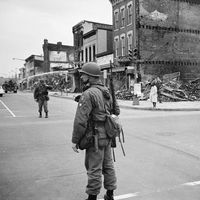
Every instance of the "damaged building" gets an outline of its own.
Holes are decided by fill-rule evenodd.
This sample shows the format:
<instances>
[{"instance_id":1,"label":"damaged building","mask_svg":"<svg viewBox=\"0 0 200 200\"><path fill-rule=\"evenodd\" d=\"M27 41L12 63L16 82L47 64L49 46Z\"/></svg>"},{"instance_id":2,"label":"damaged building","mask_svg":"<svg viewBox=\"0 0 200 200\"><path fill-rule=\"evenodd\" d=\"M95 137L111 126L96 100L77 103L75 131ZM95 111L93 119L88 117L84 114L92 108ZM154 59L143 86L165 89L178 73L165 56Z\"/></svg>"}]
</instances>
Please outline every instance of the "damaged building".
<instances>
[{"instance_id":1,"label":"damaged building","mask_svg":"<svg viewBox=\"0 0 200 200\"><path fill-rule=\"evenodd\" d=\"M162 79L166 74L177 73L180 75L180 80L185 81L193 80L200 77L200 64L199 60L200 48L200 26L199 22L200 12L200 1L194 0L110 0L113 12L113 25L114 57L114 66L121 69L121 75L116 75L116 77L124 83L122 85L118 84L119 88L125 85L129 88L131 84L131 81L137 82L138 75L141 75L141 81L144 82L158 76ZM124 75L126 75L126 79L124 79Z\"/></svg>"}]
</instances>

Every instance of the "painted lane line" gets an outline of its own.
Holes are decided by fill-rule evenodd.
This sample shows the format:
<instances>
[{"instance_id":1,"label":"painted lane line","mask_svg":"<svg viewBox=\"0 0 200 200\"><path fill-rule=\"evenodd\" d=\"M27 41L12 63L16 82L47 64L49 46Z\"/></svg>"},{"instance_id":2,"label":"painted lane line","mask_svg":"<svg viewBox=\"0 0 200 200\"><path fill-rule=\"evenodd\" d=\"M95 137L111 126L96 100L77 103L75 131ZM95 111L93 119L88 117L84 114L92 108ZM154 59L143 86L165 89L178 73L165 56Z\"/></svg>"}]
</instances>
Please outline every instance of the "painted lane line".
<instances>
[{"instance_id":1,"label":"painted lane line","mask_svg":"<svg viewBox=\"0 0 200 200\"><path fill-rule=\"evenodd\" d=\"M117 200L128 199L129 198L138 196L138 192L134 193L130 193L122 195L116 196L114 196L114 199ZM103 199L98 199L101 200L105 200Z\"/></svg>"},{"instance_id":2,"label":"painted lane line","mask_svg":"<svg viewBox=\"0 0 200 200\"><path fill-rule=\"evenodd\" d=\"M191 186L200 185L200 181L195 181L197 182L190 182L182 184L182 185Z\"/></svg>"},{"instance_id":3,"label":"painted lane line","mask_svg":"<svg viewBox=\"0 0 200 200\"><path fill-rule=\"evenodd\" d=\"M6 106L2 100L0 100L0 101L4 107L8 110L13 117L16 117L14 113Z\"/></svg>"},{"instance_id":4,"label":"painted lane line","mask_svg":"<svg viewBox=\"0 0 200 200\"><path fill-rule=\"evenodd\" d=\"M149 194L152 193L160 193L160 192L173 190L182 186L193 186L200 185L200 181L196 181L194 182L189 182L174 186L174 187L169 188L165 189L167 188L163 189L165 190L161 189L155 190L149 193ZM114 196L114 199L117 200L127 199L133 197L139 196L141 195L145 195L145 193L135 192L137 193L130 193L122 195L116 196ZM97 199L100 200L105 200L103 199Z\"/></svg>"}]
</instances>

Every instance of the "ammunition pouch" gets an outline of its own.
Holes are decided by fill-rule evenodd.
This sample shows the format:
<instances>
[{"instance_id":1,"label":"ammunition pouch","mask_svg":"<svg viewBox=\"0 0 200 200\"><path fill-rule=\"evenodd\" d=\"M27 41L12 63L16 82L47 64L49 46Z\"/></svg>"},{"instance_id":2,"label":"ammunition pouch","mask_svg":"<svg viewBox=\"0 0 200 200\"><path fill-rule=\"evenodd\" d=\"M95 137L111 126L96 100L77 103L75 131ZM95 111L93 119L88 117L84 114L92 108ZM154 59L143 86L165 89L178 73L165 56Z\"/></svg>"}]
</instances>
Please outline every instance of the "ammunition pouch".
<instances>
[{"instance_id":1,"label":"ammunition pouch","mask_svg":"<svg viewBox=\"0 0 200 200\"><path fill-rule=\"evenodd\" d=\"M94 146L94 136L90 134L85 134L80 141L78 145L79 149L82 150L87 149L93 146Z\"/></svg>"},{"instance_id":2,"label":"ammunition pouch","mask_svg":"<svg viewBox=\"0 0 200 200\"><path fill-rule=\"evenodd\" d=\"M93 146L94 146L94 136L93 129L91 125L92 124L89 124L87 129L86 130L85 134L84 135L80 140L78 146L80 150L88 149L89 148Z\"/></svg>"}]
</instances>

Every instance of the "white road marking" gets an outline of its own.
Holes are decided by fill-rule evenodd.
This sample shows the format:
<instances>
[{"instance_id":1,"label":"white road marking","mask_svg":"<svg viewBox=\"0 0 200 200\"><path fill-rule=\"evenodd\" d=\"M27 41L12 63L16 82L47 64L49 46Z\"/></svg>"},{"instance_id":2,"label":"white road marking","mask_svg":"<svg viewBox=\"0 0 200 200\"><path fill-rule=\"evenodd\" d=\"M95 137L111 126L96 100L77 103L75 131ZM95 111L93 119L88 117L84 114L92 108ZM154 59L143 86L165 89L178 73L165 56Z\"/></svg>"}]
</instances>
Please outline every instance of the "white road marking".
<instances>
[{"instance_id":1,"label":"white road marking","mask_svg":"<svg viewBox=\"0 0 200 200\"><path fill-rule=\"evenodd\" d=\"M193 186L200 185L200 181L197 181L193 182L188 182L183 184L177 185L171 188L167 188L159 190L160 189L153 191L149 192L152 194L153 193L160 193L160 192L173 190L180 187L185 186ZM117 200L127 199L129 198L138 196L143 195L146 193L144 192L145 193L137 192L135 193L130 193L122 195L116 196L114 196L114 199ZM103 199L97 199L100 200L105 200Z\"/></svg>"},{"instance_id":2,"label":"white road marking","mask_svg":"<svg viewBox=\"0 0 200 200\"><path fill-rule=\"evenodd\" d=\"M130 193L122 195L116 196L114 196L114 199L116 200L127 199L133 197L138 196L138 192L134 193ZM103 199L98 199L101 200L105 200Z\"/></svg>"},{"instance_id":3,"label":"white road marking","mask_svg":"<svg viewBox=\"0 0 200 200\"><path fill-rule=\"evenodd\" d=\"M200 185L200 181L195 181L197 182L190 182L182 184L182 185L191 186Z\"/></svg>"},{"instance_id":4,"label":"white road marking","mask_svg":"<svg viewBox=\"0 0 200 200\"><path fill-rule=\"evenodd\" d=\"M2 104L9 112L13 117L16 117L14 113L6 106L2 100L0 100L0 101Z\"/></svg>"}]
</instances>

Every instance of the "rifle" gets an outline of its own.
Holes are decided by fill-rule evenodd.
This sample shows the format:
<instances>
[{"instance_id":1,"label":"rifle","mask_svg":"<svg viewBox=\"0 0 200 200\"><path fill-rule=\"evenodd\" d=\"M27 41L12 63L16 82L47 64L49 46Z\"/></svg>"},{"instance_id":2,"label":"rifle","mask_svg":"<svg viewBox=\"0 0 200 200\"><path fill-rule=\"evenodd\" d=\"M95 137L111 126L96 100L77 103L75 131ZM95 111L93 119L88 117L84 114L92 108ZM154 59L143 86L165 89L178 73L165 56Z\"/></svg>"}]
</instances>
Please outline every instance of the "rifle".
<instances>
[{"instance_id":1,"label":"rifle","mask_svg":"<svg viewBox=\"0 0 200 200\"><path fill-rule=\"evenodd\" d=\"M116 100L114 86L113 81L112 68L112 64L110 60L110 91L112 98L113 102L112 109L112 114L117 114L115 113L116 105ZM112 139L111 147L115 148L116 146L116 138ZM113 155L115 161L114 151L113 149Z\"/></svg>"},{"instance_id":2,"label":"rifle","mask_svg":"<svg viewBox=\"0 0 200 200\"><path fill-rule=\"evenodd\" d=\"M117 114L115 113L116 109L116 100L114 86L113 81L112 68L112 64L110 60L110 91L112 98L113 102L112 109L112 114ZM125 153L122 142L123 140L123 144L125 142L124 137L124 133L122 127L121 125L120 128L122 130L120 130L122 134L122 140L121 142L121 138L119 134L119 140L122 150L124 157L125 155ZM116 138L114 138L113 140L112 138L111 148L112 146L113 154L113 158L115 162L115 156L114 149L117 145L116 144Z\"/></svg>"}]
</instances>

